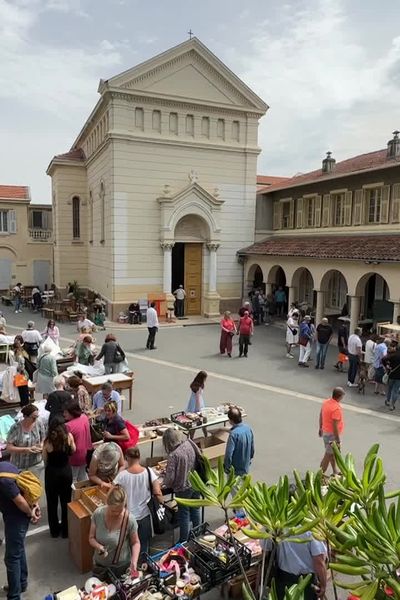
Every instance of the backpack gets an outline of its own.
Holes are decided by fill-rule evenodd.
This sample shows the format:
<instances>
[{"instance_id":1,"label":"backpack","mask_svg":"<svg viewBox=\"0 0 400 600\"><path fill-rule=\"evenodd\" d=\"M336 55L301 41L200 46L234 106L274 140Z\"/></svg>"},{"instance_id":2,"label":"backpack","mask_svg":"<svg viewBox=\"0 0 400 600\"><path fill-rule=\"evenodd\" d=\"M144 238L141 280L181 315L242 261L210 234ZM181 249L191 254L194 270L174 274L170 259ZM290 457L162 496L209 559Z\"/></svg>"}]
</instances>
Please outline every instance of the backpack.
<instances>
[{"instance_id":1,"label":"backpack","mask_svg":"<svg viewBox=\"0 0 400 600\"><path fill-rule=\"evenodd\" d=\"M43 493L43 488L41 483L39 479L36 475L29 471L22 471L18 473L10 473L0 472L0 477L14 479L17 485L20 489L23 496L27 502L31 506L38 502Z\"/></svg>"},{"instance_id":2,"label":"backpack","mask_svg":"<svg viewBox=\"0 0 400 600\"><path fill-rule=\"evenodd\" d=\"M117 442L121 448L124 455L128 448L136 446L139 438L139 432L138 428L129 421L125 420L125 426L128 431L129 435L129 440L125 440Z\"/></svg>"}]
</instances>

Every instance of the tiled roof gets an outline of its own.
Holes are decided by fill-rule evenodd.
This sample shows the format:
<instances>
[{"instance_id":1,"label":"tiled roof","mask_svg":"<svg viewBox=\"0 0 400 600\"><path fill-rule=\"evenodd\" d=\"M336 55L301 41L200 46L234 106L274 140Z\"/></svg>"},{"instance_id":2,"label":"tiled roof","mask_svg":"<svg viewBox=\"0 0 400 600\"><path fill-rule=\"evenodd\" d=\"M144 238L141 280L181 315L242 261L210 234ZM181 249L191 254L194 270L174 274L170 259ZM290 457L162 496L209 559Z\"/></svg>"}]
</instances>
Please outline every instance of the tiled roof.
<instances>
[{"instance_id":1,"label":"tiled roof","mask_svg":"<svg viewBox=\"0 0 400 600\"><path fill-rule=\"evenodd\" d=\"M262 185L269 186L286 181L291 178L279 176L273 176L257 175L257 185Z\"/></svg>"},{"instance_id":2,"label":"tiled roof","mask_svg":"<svg viewBox=\"0 0 400 600\"><path fill-rule=\"evenodd\" d=\"M274 237L263 240L239 251L239 254L252 255L287 256L321 259L337 259L360 260L376 262L400 262L400 235L382 235L322 236Z\"/></svg>"},{"instance_id":3,"label":"tiled roof","mask_svg":"<svg viewBox=\"0 0 400 600\"><path fill-rule=\"evenodd\" d=\"M85 160L85 155L82 149L80 148L76 148L78 149L73 149L68 152L63 154L55 155L54 159L69 160L74 161Z\"/></svg>"},{"instance_id":4,"label":"tiled roof","mask_svg":"<svg viewBox=\"0 0 400 600\"><path fill-rule=\"evenodd\" d=\"M387 167L395 165L400 166L400 161L392 158L390 159L387 158L387 148L353 157L336 163L334 171L330 173L322 173L322 162L320 169L303 174L300 174L281 182L276 183L262 190L258 190L258 194L262 191L266 193L308 183L312 183L317 181L345 175L365 170L374 169L381 167Z\"/></svg>"},{"instance_id":5,"label":"tiled roof","mask_svg":"<svg viewBox=\"0 0 400 600\"><path fill-rule=\"evenodd\" d=\"M26 200L30 200L30 196L29 187L25 186L4 185L0 185L0 199Z\"/></svg>"}]
</instances>

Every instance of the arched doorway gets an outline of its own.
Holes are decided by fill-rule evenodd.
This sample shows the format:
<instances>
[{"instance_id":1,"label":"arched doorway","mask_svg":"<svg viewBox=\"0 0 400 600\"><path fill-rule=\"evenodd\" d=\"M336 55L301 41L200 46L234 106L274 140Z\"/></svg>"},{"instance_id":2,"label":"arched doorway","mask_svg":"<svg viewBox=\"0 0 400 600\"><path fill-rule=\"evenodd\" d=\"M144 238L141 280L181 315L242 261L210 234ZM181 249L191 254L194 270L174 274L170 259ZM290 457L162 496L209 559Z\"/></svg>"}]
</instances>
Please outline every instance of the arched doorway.
<instances>
[{"instance_id":1,"label":"arched doorway","mask_svg":"<svg viewBox=\"0 0 400 600\"><path fill-rule=\"evenodd\" d=\"M286 274L283 269L280 265L275 265L270 269L267 280L270 288L270 292L274 295L275 300L277 304L277 310L276 314L282 317L287 314L288 304L288 298L289 290L287 286ZM285 293L284 298L278 299L277 298L282 289Z\"/></svg>"},{"instance_id":2,"label":"arched doorway","mask_svg":"<svg viewBox=\"0 0 400 600\"><path fill-rule=\"evenodd\" d=\"M385 279L380 275L376 273L365 273L360 279L357 284L356 291L356 296L361 297L360 310L360 319L371 319L375 322L380 321L391 321L393 317L393 303L389 301L390 295L389 287Z\"/></svg>"},{"instance_id":3,"label":"arched doorway","mask_svg":"<svg viewBox=\"0 0 400 600\"><path fill-rule=\"evenodd\" d=\"M171 292L175 291L182 284L186 292L185 305L185 315L196 315L201 313L202 307L203 283L203 251L205 242L209 239L209 229L207 223L200 217L196 215L186 215L177 222L174 232L174 237L175 241L172 250L172 275L171 279L172 287Z\"/></svg>"},{"instance_id":4,"label":"arched doorway","mask_svg":"<svg viewBox=\"0 0 400 600\"><path fill-rule=\"evenodd\" d=\"M306 267L301 267L294 272L292 279L292 285L295 289L295 299L298 303L300 307L302 305L308 307L306 308L311 309L315 306L314 291L314 282L313 277L310 271Z\"/></svg>"},{"instance_id":5,"label":"arched doorway","mask_svg":"<svg viewBox=\"0 0 400 600\"><path fill-rule=\"evenodd\" d=\"M276 288L281 287L286 288L286 276L284 271L282 267L278 265L276 265L271 268L269 272L267 282L273 285L273 291L275 287Z\"/></svg>"},{"instance_id":6,"label":"arched doorway","mask_svg":"<svg viewBox=\"0 0 400 600\"><path fill-rule=\"evenodd\" d=\"M324 275L321 281L321 290L324 291L324 304L323 311L329 314L342 314L346 317L349 313L350 308L347 301L348 289L347 281L341 272L337 270L329 270Z\"/></svg>"},{"instance_id":7,"label":"arched doorway","mask_svg":"<svg viewBox=\"0 0 400 600\"><path fill-rule=\"evenodd\" d=\"M250 295L252 291L256 289L261 290L265 292L264 276L261 267L257 264L252 264L248 271L247 278L246 286L247 284L247 291Z\"/></svg>"}]
</instances>

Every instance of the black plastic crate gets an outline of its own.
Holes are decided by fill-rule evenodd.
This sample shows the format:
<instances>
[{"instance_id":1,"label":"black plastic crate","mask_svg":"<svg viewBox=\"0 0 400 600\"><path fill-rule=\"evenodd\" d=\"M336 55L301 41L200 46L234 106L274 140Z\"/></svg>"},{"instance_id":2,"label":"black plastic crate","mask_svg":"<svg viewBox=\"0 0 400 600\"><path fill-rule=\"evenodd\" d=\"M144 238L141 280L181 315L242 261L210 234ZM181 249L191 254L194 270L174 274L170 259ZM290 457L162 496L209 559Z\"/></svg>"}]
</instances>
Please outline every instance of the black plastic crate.
<instances>
[{"instance_id":1,"label":"black plastic crate","mask_svg":"<svg viewBox=\"0 0 400 600\"><path fill-rule=\"evenodd\" d=\"M209 560L208 556L203 550L198 548L198 545L194 544L193 539L188 542L188 547L190 550L193 557L192 562L195 570L206 583L206 591L215 586L222 584L235 574L221 568L221 566L214 561Z\"/></svg>"},{"instance_id":2,"label":"black plastic crate","mask_svg":"<svg viewBox=\"0 0 400 600\"><path fill-rule=\"evenodd\" d=\"M202 552L206 560L218 564L223 570L228 572L230 575L238 573L240 569L239 561L236 555L233 551L233 543L218 535L209 529L208 523L203 523L196 528L191 530L189 536L190 543L191 542L191 552ZM198 538L205 535L213 535L216 537L217 543L223 546L226 550L228 559L226 562L222 560L208 548L199 542ZM249 568L251 563L252 558L251 551L242 543L235 539L235 544L237 552L245 569Z\"/></svg>"},{"instance_id":3,"label":"black plastic crate","mask_svg":"<svg viewBox=\"0 0 400 600\"><path fill-rule=\"evenodd\" d=\"M116 594L112 598L112 600L127 600L129 592L129 598L134 599L136 596L149 589L150 585L156 586L156 581L154 578L147 576L136 583L135 585L125 586L123 582L115 576L115 575L109 568L107 571L107 578L116 588Z\"/></svg>"}]
</instances>

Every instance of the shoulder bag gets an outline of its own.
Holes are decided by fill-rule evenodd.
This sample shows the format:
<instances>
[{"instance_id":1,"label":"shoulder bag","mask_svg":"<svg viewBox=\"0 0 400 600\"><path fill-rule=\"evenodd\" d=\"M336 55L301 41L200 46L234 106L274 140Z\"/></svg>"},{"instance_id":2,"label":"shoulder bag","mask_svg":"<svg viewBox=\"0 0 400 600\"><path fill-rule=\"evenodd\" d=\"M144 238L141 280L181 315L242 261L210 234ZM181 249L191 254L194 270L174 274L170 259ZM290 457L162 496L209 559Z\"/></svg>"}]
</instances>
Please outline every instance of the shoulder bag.
<instances>
[{"instance_id":1,"label":"shoulder bag","mask_svg":"<svg viewBox=\"0 0 400 600\"><path fill-rule=\"evenodd\" d=\"M400 364L399 364L388 372L385 372L383 376L382 377L382 383L386 385L388 383L390 375L400 367Z\"/></svg>"},{"instance_id":2,"label":"shoulder bag","mask_svg":"<svg viewBox=\"0 0 400 600\"><path fill-rule=\"evenodd\" d=\"M112 562L112 566L118 564L123 545L126 537L129 517L129 512L125 509L124 514L122 521L121 526L119 537L118 544L116 548Z\"/></svg>"},{"instance_id":3,"label":"shoulder bag","mask_svg":"<svg viewBox=\"0 0 400 600\"><path fill-rule=\"evenodd\" d=\"M125 359L125 355L123 351L119 345L117 345L115 349L113 360L114 363L120 363L124 361Z\"/></svg>"},{"instance_id":4,"label":"shoulder bag","mask_svg":"<svg viewBox=\"0 0 400 600\"><path fill-rule=\"evenodd\" d=\"M161 505L153 493L153 489L150 472L150 469L147 467L148 480L150 493L150 498L147 504L149 509L153 527L154 534L163 534L168 528L168 520L166 514L166 507L163 505Z\"/></svg>"}]
</instances>

